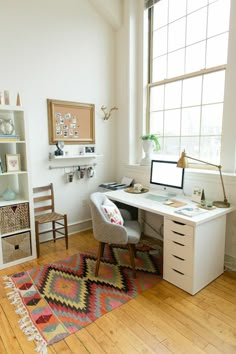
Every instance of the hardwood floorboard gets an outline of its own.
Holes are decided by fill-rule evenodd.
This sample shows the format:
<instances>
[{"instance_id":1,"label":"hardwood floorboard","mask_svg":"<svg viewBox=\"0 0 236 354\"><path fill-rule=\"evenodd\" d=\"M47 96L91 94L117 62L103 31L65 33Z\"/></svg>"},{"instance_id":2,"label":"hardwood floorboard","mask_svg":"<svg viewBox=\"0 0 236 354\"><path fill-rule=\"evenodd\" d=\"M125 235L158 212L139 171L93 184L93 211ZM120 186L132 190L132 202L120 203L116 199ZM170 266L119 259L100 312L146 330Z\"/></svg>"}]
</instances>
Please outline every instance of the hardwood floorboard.
<instances>
[{"instance_id":1,"label":"hardwood floorboard","mask_svg":"<svg viewBox=\"0 0 236 354\"><path fill-rule=\"evenodd\" d=\"M136 346L136 342L130 343L129 333L129 329L125 327L120 327L118 324L116 319L113 318L115 317L110 315L113 313L110 313L103 316L96 321L97 324L117 347L120 351L122 353L137 354Z\"/></svg>"},{"instance_id":2,"label":"hardwood floorboard","mask_svg":"<svg viewBox=\"0 0 236 354\"><path fill-rule=\"evenodd\" d=\"M87 330L100 345L103 349L104 353L113 354L120 354L120 351L116 346L97 324L95 322L86 327Z\"/></svg>"},{"instance_id":3,"label":"hardwood floorboard","mask_svg":"<svg viewBox=\"0 0 236 354\"><path fill-rule=\"evenodd\" d=\"M79 339L77 335L75 334L73 334L65 338L65 341L68 346L72 352L76 349L78 353L83 354L88 354L89 352L88 350Z\"/></svg>"},{"instance_id":4,"label":"hardwood floorboard","mask_svg":"<svg viewBox=\"0 0 236 354\"><path fill-rule=\"evenodd\" d=\"M194 330L201 336L210 343L223 352L228 354L231 353L235 353L236 345L232 342L233 337L231 336L232 328L220 321L214 316L213 316L206 311L201 310L198 306L196 306L185 300L182 300L179 302L170 298L168 298L166 302L184 315L194 327ZM235 342L234 338L233 342Z\"/></svg>"},{"instance_id":5,"label":"hardwood floorboard","mask_svg":"<svg viewBox=\"0 0 236 354\"><path fill-rule=\"evenodd\" d=\"M166 281L162 280L155 286L115 310L108 313L78 332L48 347L48 354L99 354L103 353L112 354L132 354L145 353L168 354L172 353L189 354L199 353L216 354L236 354L236 273L226 271L220 277L194 296L190 295ZM15 312L15 308L9 301L6 294L9 290L4 288L3 280L0 284L0 354L29 354L35 352L35 342L29 342L20 329L18 323L19 317ZM45 243L40 246L41 255L39 259L8 268L0 271L0 276L15 274L25 270L61 259L79 252L87 252L97 250L97 244L90 230L69 236L69 249L66 251L64 240L59 240L55 243L51 242Z\"/></svg>"},{"instance_id":6,"label":"hardwood floorboard","mask_svg":"<svg viewBox=\"0 0 236 354\"><path fill-rule=\"evenodd\" d=\"M104 352L104 351L100 345L89 332L86 327L77 332L76 335L84 346L88 351L90 353L95 352L93 353L99 354L103 354Z\"/></svg>"}]
</instances>

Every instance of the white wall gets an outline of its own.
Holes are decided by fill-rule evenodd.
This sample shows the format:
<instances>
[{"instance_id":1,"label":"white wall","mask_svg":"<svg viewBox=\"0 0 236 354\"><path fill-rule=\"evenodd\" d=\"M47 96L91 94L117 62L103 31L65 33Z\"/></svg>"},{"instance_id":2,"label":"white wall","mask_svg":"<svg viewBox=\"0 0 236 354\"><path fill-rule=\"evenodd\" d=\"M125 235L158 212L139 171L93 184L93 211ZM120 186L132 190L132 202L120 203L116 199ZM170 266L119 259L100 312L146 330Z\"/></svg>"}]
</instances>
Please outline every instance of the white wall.
<instances>
[{"instance_id":1,"label":"white wall","mask_svg":"<svg viewBox=\"0 0 236 354\"><path fill-rule=\"evenodd\" d=\"M76 224L77 229L89 226L80 222L91 217L85 202L90 192L94 191L101 182L120 179L125 174L148 185L149 169L138 165L142 152L140 136L144 130L142 119L145 107L142 100L144 92L142 63L143 59L143 25L143 0L109 0L112 15L110 21L92 6L95 0L40 1L22 0L0 0L0 22L1 44L0 67L0 92L8 88L14 102L17 90L21 93L23 103L28 113L33 187L51 182L55 185L57 209L67 212L70 225ZM89 103L95 103L96 141L97 152L104 155L97 159L97 179L79 181L77 180L70 184L65 183L63 169L49 170L48 152L52 150L48 143L48 130L46 98ZM221 188L217 177L196 176L196 180L186 179L186 189L191 194L191 186L200 180L210 198L221 198ZM234 89L235 81L228 76L226 80L226 95L227 105L224 112L228 116L226 131L230 131L230 124L234 125ZM228 219L227 229L226 254L236 256L236 229L235 212ZM235 178L231 176L225 176L226 192L230 202L236 205ZM100 108L104 104L110 107L115 105L119 108L107 122L103 120ZM229 71L233 78L236 72L235 45L231 45L229 61ZM233 0L233 23L235 24L236 5ZM100 4L107 6L108 0L100 0ZM118 19L113 19L114 13L118 13ZM232 140L236 138L232 129ZM236 32L233 25L233 36ZM71 151L76 147L70 147Z\"/></svg>"},{"instance_id":2,"label":"white wall","mask_svg":"<svg viewBox=\"0 0 236 354\"><path fill-rule=\"evenodd\" d=\"M81 0L49 0L34 1L30 0L12 0L6 1L0 0L0 31L1 35L0 74L0 91L9 90L11 95L11 103L15 104L16 91L20 92L23 104L27 111L30 140L30 150L32 170L32 186L44 185L50 182L54 182L57 209L68 213L69 224L73 224L90 218L89 209L85 202L90 192L94 191L101 182L113 179L114 163L114 140L116 111L108 122L103 120L101 108L103 104L110 106L116 104L114 87L115 69L115 47L114 42L115 34L112 28L96 11L89 1ZM48 143L48 124L46 98L95 104L96 148L104 156L97 159L97 175L96 179L80 181L76 180L69 184L64 182L64 169L56 170L49 170L48 152L56 148L51 149ZM80 164L77 160L71 164Z\"/></svg>"}]
</instances>

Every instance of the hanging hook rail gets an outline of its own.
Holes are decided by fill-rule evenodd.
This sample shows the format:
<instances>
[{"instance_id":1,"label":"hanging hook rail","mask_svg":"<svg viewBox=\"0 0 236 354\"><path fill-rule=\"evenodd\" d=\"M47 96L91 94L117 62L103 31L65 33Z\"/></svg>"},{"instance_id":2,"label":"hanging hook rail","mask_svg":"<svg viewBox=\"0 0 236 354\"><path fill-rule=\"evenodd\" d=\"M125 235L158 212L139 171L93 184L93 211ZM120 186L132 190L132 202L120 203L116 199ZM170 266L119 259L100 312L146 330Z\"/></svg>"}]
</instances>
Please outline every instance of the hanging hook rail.
<instances>
[{"instance_id":1,"label":"hanging hook rail","mask_svg":"<svg viewBox=\"0 0 236 354\"><path fill-rule=\"evenodd\" d=\"M49 165L49 170L56 169L61 169L70 168L75 169L80 168L84 168L92 166L94 167L98 164L94 163L93 164L89 164L77 165L71 165L67 166L69 165L65 166L66 165L60 166L53 166Z\"/></svg>"}]
</instances>

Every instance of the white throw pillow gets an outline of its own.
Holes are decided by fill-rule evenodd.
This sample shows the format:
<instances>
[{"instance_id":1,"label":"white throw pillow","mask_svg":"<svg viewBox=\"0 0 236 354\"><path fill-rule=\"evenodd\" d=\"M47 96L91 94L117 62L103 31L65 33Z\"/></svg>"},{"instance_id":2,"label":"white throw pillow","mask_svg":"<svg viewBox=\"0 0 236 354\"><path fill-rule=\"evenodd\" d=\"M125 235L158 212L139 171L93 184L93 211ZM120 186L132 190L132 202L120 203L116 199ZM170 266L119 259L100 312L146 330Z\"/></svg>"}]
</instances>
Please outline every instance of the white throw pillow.
<instances>
[{"instance_id":1,"label":"white throw pillow","mask_svg":"<svg viewBox=\"0 0 236 354\"><path fill-rule=\"evenodd\" d=\"M112 223L118 224L119 225L123 225L124 223L124 221L120 212L117 206L112 202L108 199L105 201L101 207L104 214L108 220Z\"/></svg>"}]
</instances>

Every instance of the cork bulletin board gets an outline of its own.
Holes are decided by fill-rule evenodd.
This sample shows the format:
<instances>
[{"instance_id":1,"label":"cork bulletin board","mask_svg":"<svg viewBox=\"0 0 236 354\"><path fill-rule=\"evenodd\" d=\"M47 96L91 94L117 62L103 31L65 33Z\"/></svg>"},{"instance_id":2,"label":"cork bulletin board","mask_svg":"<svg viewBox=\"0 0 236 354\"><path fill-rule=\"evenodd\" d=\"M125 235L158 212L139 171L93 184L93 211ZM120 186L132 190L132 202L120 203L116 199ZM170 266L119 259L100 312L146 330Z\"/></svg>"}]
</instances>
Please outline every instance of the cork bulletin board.
<instances>
[{"instance_id":1,"label":"cork bulletin board","mask_svg":"<svg viewBox=\"0 0 236 354\"><path fill-rule=\"evenodd\" d=\"M49 139L49 144L54 144L60 141L64 141L65 144L95 144L94 108L94 104L89 104L63 101L47 99L48 115Z\"/></svg>"}]
</instances>

